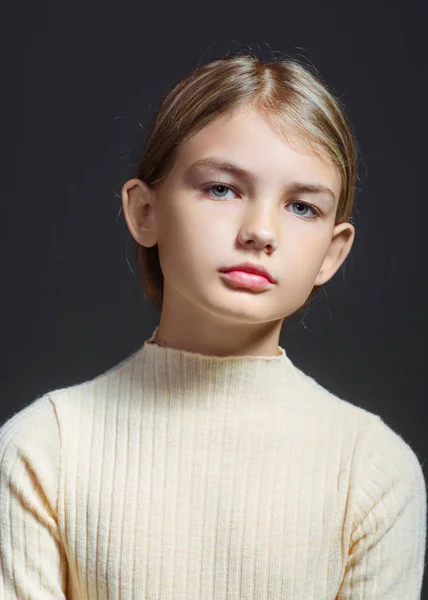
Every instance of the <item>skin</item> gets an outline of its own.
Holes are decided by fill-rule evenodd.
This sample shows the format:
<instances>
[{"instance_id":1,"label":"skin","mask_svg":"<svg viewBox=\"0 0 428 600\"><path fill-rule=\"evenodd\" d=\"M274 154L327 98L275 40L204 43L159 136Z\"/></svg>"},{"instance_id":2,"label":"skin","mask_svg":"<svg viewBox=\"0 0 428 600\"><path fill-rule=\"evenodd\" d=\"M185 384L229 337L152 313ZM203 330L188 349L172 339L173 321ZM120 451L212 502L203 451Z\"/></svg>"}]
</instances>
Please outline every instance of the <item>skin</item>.
<instances>
[{"instance_id":1,"label":"skin","mask_svg":"<svg viewBox=\"0 0 428 600\"><path fill-rule=\"evenodd\" d=\"M180 146L172 171L152 188L136 177L123 184L121 193L125 220L134 239L144 247L157 245L164 281L163 304L155 344L214 356L274 356L278 354L279 338L283 320L303 306L314 285L323 285L335 274L350 252L355 236L355 229L350 223L334 224L341 186L340 172L328 158L314 153L295 137L292 148L261 115L249 109L231 115L219 117ZM262 292L232 288L217 269L247 261L262 263L278 283ZM186 176L186 171L194 161L214 155L238 164L255 175L256 183L250 184L232 174L205 169L192 177ZM285 187L293 180L317 182L329 186L336 200L330 205L321 194L291 194ZM231 187L201 190L208 184L226 185ZM311 208L295 202L306 202L322 212L318 217Z\"/></svg>"}]
</instances>

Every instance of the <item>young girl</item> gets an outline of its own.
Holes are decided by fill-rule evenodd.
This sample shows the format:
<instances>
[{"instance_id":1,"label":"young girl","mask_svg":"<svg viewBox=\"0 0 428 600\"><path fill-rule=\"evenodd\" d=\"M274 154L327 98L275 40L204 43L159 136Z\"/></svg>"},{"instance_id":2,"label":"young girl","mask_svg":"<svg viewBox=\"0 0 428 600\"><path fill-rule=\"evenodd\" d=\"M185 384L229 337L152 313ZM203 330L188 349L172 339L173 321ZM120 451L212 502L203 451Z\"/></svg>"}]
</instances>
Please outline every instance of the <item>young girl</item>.
<instances>
[{"instance_id":1,"label":"young girl","mask_svg":"<svg viewBox=\"0 0 428 600\"><path fill-rule=\"evenodd\" d=\"M179 81L162 102L146 140L138 175L123 185L122 198L126 223L137 244L139 268L146 297L161 311L158 327L134 354L93 380L47 393L7 421L0 431L0 598L30 598L190 600L281 599L419 599L425 557L426 491L422 468L411 447L378 416L335 396L295 366L278 342L283 321L303 306L337 272L351 250L356 230L350 223L357 167L355 145L349 124L338 101L309 68L290 58L263 62L251 54L239 53L197 68Z\"/></svg>"}]
</instances>

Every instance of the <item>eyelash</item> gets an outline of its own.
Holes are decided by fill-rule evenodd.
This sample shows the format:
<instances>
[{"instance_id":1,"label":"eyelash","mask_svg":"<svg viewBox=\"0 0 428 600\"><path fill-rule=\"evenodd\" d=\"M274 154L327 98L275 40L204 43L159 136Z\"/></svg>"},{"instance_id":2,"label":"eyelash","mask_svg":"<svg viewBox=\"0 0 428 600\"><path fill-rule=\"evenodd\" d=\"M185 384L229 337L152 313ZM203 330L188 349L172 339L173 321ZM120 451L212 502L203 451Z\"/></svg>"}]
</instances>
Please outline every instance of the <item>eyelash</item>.
<instances>
[{"instance_id":1,"label":"eyelash","mask_svg":"<svg viewBox=\"0 0 428 600\"><path fill-rule=\"evenodd\" d=\"M321 212L312 205L302 201L298 200L290 203L291 205L296 204L300 204L311 209L315 215L311 217L302 217L308 220L316 219L321 216ZM220 186L237 193L232 187L226 184L218 182L219 183L213 183L202 186L201 189L206 193L207 193L214 188ZM218 200L223 200L221 198L210 196Z\"/></svg>"}]
</instances>

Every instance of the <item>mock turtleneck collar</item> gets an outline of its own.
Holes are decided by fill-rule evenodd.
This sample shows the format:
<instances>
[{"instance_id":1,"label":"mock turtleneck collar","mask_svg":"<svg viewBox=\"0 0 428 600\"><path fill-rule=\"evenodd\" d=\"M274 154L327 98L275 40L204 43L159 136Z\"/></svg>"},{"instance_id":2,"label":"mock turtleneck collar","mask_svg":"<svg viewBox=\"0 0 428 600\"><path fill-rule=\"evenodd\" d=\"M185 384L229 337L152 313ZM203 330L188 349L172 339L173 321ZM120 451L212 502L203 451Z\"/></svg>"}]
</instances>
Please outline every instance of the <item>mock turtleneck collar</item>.
<instances>
[{"instance_id":1,"label":"mock turtleneck collar","mask_svg":"<svg viewBox=\"0 0 428 600\"><path fill-rule=\"evenodd\" d=\"M211 396L215 403L233 403L237 408L242 400L246 405L254 403L263 405L280 403L290 384L295 381L296 369L283 348L278 345L278 356L222 356L208 355L160 345L153 341L158 329L158 325L149 339L145 341L138 354L138 360L143 370L144 385L154 388L157 393L170 396L185 395L186 401L200 405L210 401Z\"/></svg>"}]
</instances>

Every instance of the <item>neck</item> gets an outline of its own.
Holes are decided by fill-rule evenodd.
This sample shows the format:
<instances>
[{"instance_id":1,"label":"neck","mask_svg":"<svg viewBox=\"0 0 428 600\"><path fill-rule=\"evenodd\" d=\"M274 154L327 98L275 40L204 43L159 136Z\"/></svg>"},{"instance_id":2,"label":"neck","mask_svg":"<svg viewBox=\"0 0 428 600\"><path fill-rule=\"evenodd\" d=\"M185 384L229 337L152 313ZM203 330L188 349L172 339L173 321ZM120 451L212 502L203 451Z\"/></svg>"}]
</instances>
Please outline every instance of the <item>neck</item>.
<instances>
[{"instance_id":1,"label":"neck","mask_svg":"<svg viewBox=\"0 0 428 600\"><path fill-rule=\"evenodd\" d=\"M137 369L138 384L151 389L155 388L160 397L168 397L172 403L178 399L185 406L195 405L202 406L210 403L237 408L244 406L249 406L253 403L259 406L271 406L286 395L287 386L294 382L296 369L283 348L279 346L277 356L223 356L207 355L182 349L159 345L156 341L157 328L137 353L133 369Z\"/></svg>"}]
</instances>

